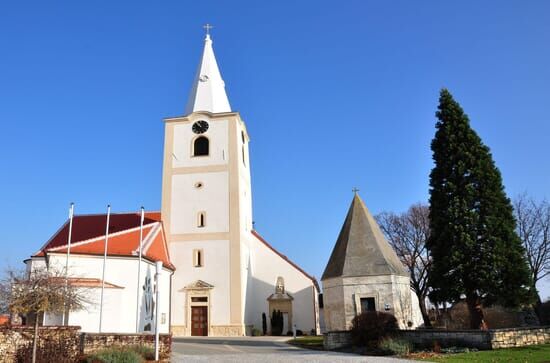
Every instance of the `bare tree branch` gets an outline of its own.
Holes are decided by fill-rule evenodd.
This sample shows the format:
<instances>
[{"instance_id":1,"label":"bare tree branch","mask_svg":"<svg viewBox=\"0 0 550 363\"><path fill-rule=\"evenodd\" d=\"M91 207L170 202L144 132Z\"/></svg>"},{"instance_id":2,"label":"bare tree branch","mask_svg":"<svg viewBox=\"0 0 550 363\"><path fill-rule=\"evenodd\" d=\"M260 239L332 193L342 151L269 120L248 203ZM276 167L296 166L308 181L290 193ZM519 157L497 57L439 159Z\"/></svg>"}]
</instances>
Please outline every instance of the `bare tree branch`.
<instances>
[{"instance_id":1,"label":"bare tree branch","mask_svg":"<svg viewBox=\"0 0 550 363\"><path fill-rule=\"evenodd\" d=\"M396 252L401 261L408 269L410 273L411 287L416 294L418 298L425 325L426 326L431 326L425 304L428 293L427 274L431 261L426 245L427 240L430 232L429 225L429 209L427 205L419 204L415 204L405 213L398 215L388 212L384 212L376 216L377 221L386 237Z\"/></svg>"}]
</instances>

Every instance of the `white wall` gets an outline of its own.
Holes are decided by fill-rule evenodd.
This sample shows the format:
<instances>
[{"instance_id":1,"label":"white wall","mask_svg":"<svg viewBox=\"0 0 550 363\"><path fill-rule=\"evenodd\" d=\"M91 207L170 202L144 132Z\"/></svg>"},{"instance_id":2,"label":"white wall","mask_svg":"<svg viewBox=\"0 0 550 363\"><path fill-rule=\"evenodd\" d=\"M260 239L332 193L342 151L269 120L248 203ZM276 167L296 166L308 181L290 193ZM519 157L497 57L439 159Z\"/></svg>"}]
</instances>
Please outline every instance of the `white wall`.
<instances>
[{"instance_id":1,"label":"white wall","mask_svg":"<svg viewBox=\"0 0 550 363\"><path fill-rule=\"evenodd\" d=\"M251 284L248 288L246 303L245 324L253 324L258 330L262 328L261 316L264 311L268 318L268 327L270 313L267 298L275 292L275 286L278 275L284 278L286 292L293 297L293 323L302 331L309 333L311 329L318 329L318 322L315 317L316 302L318 293L311 280L253 236L249 234L250 262L250 269L243 269L243 274Z\"/></svg>"},{"instance_id":2,"label":"white wall","mask_svg":"<svg viewBox=\"0 0 550 363\"><path fill-rule=\"evenodd\" d=\"M213 240L211 241L193 241L171 242L170 247L170 254L172 262L177 268L173 276L172 289L172 325L181 326L186 325L186 299L187 295L184 287L198 280L202 280L214 286L210 293L210 325L229 325L230 309L229 290L230 286L229 265L229 240ZM203 267L193 267L193 249L201 249L203 253Z\"/></svg>"},{"instance_id":3,"label":"white wall","mask_svg":"<svg viewBox=\"0 0 550 363\"><path fill-rule=\"evenodd\" d=\"M228 172L210 172L208 173L180 174L172 176L172 183L171 218L170 225L172 234L195 233L229 232L229 193ZM206 216L205 227L199 228L197 224L198 222L198 213L202 211L206 212ZM201 182L204 185L200 188L194 187L197 182Z\"/></svg>"},{"instance_id":4,"label":"white wall","mask_svg":"<svg viewBox=\"0 0 550 363\"><path fill-rule=\"evenodd\" d=\"M206 116L202 115L197 115L192 122L186 123L179 123L174 126L174 139L172 165L173 168L182 167L227 164L228 156L228 121L217 119L213 121ZM195 138L199 136L192 132L192 125L197 120L206 120L209 124L209 129L201 136L205 136L209 139L210 153L208 157L192 157L192 145Z\"/></svg>"},{"instance_id":5,"label":"white wall","mask_svg":"<svg viewBox=\"0 0 550 363\"><path fill-rule=\"evenodd\" d=\"M140 280L140 302L137 306L137 278L138 258L109 257L106 264L105 277L106 283L114 284L123 288L104 288L104 303L102 325L102 332L131 333L136 333L136 312L137 307L141 309L143 302L143 286L148 269L154 278L155 268L154 264L146 260L142 260ZM88 303L85 310L69 312L69 324L81 326L83 332L98 332L99 324L101 287L82 289L87 296ZM102 279L103 256L77 255L73 254L70 259L68 272L71 277L93 278ZM161 290L160 314L166 314L165 323L160 326L162 332L169 332L170 273L168 269L163 268L161 275L159 286ZM57 268L65 268L66 254L50 254L50 267Z\"/></svg>"}]
</instances>

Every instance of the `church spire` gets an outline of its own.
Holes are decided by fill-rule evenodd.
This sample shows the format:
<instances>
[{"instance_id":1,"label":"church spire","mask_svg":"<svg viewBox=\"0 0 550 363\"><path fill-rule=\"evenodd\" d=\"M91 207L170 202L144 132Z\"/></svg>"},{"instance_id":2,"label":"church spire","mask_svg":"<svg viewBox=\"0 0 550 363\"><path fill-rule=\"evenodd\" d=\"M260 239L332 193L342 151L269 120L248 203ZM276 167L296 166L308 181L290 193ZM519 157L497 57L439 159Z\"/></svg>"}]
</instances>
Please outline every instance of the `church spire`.
<instances>
[{"instance_id":1,"label":"church spire","mask_svg":"<svg viewBox=\"0 0 550 363\"><path fill-rule=\"evenodd\" d=\"M231 108L225 90L225 84L222 78L217 64L212 45L210 34L211 25L205 24L206 34L203 52L193 84L185 111L185 116L196 111L208 111L213 113L226 112L231 112Z\"/></svg>"}]
</instances>

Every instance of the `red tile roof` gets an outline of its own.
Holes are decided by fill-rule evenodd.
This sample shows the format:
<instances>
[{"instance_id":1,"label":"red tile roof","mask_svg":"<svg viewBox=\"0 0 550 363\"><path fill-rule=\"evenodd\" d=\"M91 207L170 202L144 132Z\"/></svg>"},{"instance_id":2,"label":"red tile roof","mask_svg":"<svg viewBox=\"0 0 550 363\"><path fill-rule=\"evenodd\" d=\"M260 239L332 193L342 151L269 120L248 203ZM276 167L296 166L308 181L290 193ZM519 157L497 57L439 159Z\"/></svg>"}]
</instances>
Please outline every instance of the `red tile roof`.
<instances>
[{"instance_id":1,"label":"red tile roof","mask_svg":"<svg viewBox=\"0 0 550 363\"><path fill-rule=\"evenodd\" d=\"M103 255L105 246L106 214L74 216L71 237L71 254ZM137 256L139 251L139 235L140 213L126 213L116 214L112 213L110 217L108 246L107 255L112 256ZM142 256L152 261L162 261L165 267L175 270L170 260L167 245L159 212L147 212L144 219ZM67 245L69 224L68 220L34 256L43 256L49 252L62 253L67 253Z\"/></svg>"}]
</instances>

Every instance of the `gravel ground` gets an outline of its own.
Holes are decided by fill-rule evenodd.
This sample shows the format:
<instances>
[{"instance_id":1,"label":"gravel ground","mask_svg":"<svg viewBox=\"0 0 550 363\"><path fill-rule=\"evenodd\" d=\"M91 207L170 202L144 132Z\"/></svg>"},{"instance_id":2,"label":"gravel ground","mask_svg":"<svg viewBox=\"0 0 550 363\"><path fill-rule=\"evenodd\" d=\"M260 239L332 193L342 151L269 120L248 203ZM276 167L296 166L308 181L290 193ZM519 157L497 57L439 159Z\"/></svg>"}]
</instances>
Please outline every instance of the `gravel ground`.
<instances>
[{"instance_id":1,"label":"gravel ground","mask_svg":"<svg viewBox=\"0 0 550 363\"><path fill-rule=\"evenodd\" d=\"M376 362L387 363L414 362L413 361L389 357L377 357L361 356L345 353L316 351L304 349L292 346L285 343L288 338L260 337L226 338L174 338L173 342L171 362L233 362L237 363L258 362L266 363L277 362L285 363L300 362L363 362L372 363Z\"/></svg>"}]
</instances>

